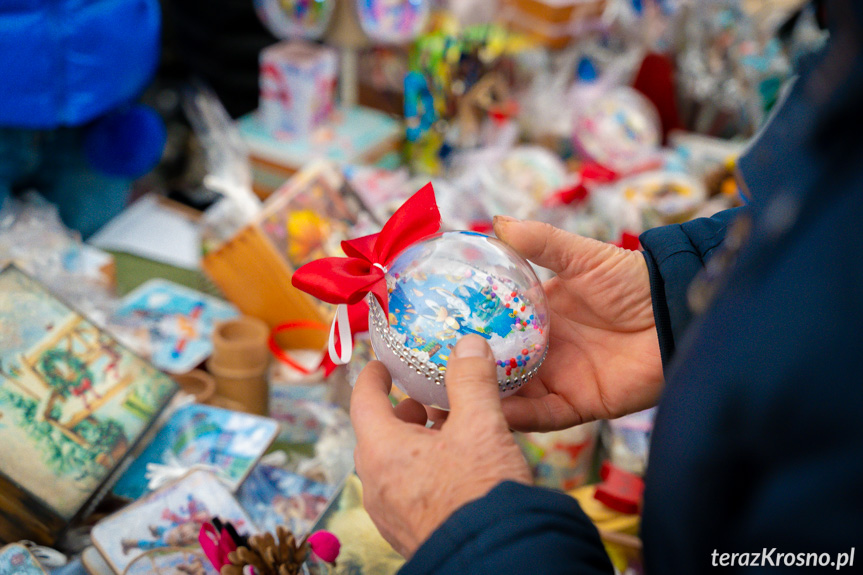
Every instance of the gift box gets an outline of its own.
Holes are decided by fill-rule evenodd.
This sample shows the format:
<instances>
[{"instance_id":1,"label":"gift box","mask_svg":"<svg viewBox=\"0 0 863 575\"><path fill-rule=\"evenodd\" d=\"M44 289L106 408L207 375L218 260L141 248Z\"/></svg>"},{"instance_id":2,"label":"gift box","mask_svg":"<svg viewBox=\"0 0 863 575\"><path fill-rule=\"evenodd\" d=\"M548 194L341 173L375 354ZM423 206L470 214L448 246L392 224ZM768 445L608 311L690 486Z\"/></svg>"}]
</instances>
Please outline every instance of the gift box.
<instances>
[{"instance_id":1,"label":"gift box","mask_svg":"<svg viewBox=\"0 0 863 575\"><path fill-rule=\"evenodd\" d=\"M259 111L263 124L273 133L285 133L295 136L304 136L329 122L334 109L334 93L337 80L338 56L333 49L304 42L287 41L278 43L263 50L260 56L260 100Z\"/></svg>"}]
</instances>

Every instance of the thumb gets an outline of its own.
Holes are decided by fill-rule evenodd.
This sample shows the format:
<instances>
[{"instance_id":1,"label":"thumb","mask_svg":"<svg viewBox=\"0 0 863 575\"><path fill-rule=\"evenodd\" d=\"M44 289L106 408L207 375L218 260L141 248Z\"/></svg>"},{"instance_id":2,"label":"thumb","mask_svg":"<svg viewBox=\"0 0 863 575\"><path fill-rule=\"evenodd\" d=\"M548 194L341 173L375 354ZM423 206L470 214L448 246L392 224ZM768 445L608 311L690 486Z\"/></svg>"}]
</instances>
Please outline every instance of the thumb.
<instances>
[{"instance_id":1,"label":"thumb","mask_svg":"<svg viewBox=\"0 0 863 575\"><path fill-rule=\"evenodd\" d=\"M494 216L494 230L497 237L511 247L523 257L542 267L546 268L561 276L576 276L583 271L588 270L617 250L615 246L589 238L569 233L545 223L530 221L522 221L503 216Z\"/></svg>"},{"instance_id":2,"label":"thumb","mask_svg":"<svg viewBox=\"0 0 863 575\"><path fill-rule=\"evenodd\" d=\"M492 423L507 429L501 406L496 367L491 349L484 339L477 335L467 335L458 342L448 361L446 376L446 388L450 406L449 422L464 418L490 418Z\"/></svg>"}]
</instances>

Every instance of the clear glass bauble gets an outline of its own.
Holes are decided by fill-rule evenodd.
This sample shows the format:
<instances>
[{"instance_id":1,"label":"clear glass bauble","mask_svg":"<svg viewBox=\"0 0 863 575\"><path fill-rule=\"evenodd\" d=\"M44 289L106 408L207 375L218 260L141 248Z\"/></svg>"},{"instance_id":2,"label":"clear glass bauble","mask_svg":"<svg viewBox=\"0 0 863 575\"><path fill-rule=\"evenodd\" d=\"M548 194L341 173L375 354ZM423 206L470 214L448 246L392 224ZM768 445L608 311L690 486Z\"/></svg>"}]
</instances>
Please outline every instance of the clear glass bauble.
<instances>
[{"instance_id":1,"label":"clear glass bauble","mask_svg":"<svg viewBox=\"0 0 863 575\"><path fill-rule=\"evenodd\" d=\"M300 39L313 40L321 38L327 30L337 0L254 0L254 4L258 17L271 33L280 39Z\"/></svg>"},{"instance_id":2,"label":"clear glass bauble","mask_svg":"<svg viewBox=\"0 0 863 575\"><path fill-rule=\"evenodd\" d=\"M412 40L424 30L430 13L430 0L357 0L356 5L360 23L365 33L373 40L380 43L395 44L403 44Z\"/></svg>"},{"instance_id":3,"label":"clear glass bauble","mask_svg":"<svg viewBox=\"0 0 863 575\"><path fill-rule=\"evenodd\" d=\"M513 394L533 377L545 358L549 339L549 321L547 300L541 284L529 263L499 240L474 232L445 232L409 247L395 259L386 272L389 298L389 316L385 318L382 307L370 296L370 336L376 355L388 367L396 386L409 396L424 404L445 409L449 409L444 378L449 358L457 341L465 335L476 334L487 339L494 355L501 398Z\"/></svg>"},{"instance_id":4,"label":"clear glass bauble","mask_svg":"<svg viewBox=\"0 0 863 575\"><path fill-rule=\"evenodd\" d=\"M655 155L662 142L662 131L658 113L650 101L634 89L627 87L618 87L593 100L588 105L577 108L575 114L573 139L575 147L584 156L612 170L625 173L637 167Z\"/></svg>"}]
</instances>

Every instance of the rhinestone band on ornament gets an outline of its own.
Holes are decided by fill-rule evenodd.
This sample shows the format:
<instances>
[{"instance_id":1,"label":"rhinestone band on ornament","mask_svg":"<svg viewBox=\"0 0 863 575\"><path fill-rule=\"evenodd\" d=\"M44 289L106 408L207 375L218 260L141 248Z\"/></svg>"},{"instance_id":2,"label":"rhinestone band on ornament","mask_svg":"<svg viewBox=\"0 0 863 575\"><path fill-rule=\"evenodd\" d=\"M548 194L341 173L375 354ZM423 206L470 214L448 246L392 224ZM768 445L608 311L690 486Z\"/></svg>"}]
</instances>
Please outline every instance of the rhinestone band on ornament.
<instances>
[{"instance_id":1,"label":"rhinestone band on ornament","mask_svg":"<svg viewBox=\"0 0 863 575\"><path fill-rule=\"evenodd\" d=\"M398 359L409 366L418 374L426 377L438 385L445 385L445 379L446 366L441 366L429 361L421 361L416 358L399 342L395 338L381 307L372 295L368 296L371 322L386 345ZM541 360L534 368L519 376L499 380L499 391L504 392L520 388L534 377L542 364L547 353L546 349Z\"/></svg>"}]
</instances>

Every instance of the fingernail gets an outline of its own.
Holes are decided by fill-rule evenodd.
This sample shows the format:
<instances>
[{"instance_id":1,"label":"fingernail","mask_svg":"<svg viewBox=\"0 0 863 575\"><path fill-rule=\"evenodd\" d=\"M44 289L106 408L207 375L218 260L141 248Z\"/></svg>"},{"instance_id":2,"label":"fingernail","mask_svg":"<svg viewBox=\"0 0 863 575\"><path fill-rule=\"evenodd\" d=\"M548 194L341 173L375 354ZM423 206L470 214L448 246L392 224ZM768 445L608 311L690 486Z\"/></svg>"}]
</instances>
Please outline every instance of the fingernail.
<instances>
[{"instance_id":1,"label":"fingernail","mask_svg":"<svg viewBox=\"0 0 863 575\"><path fill-rule=\"evenodd\" d=\"M482 337L475 335L467 335L457 342L453 355L458 358L485 357L491 359L492 356L490 348L486 342Z\"/></svg>"},{"instance_id":2,"label":"fingernail","mask_svg":"<svg viewBox=\"0 0 863 575\"><path fill-rule=\"evenodd\" d=\"M497 225L499 223L512 223L520 221L515 218L508 216L501 215L497 215L493 217L493 225Z\"/></svg>"}]
</instances>

